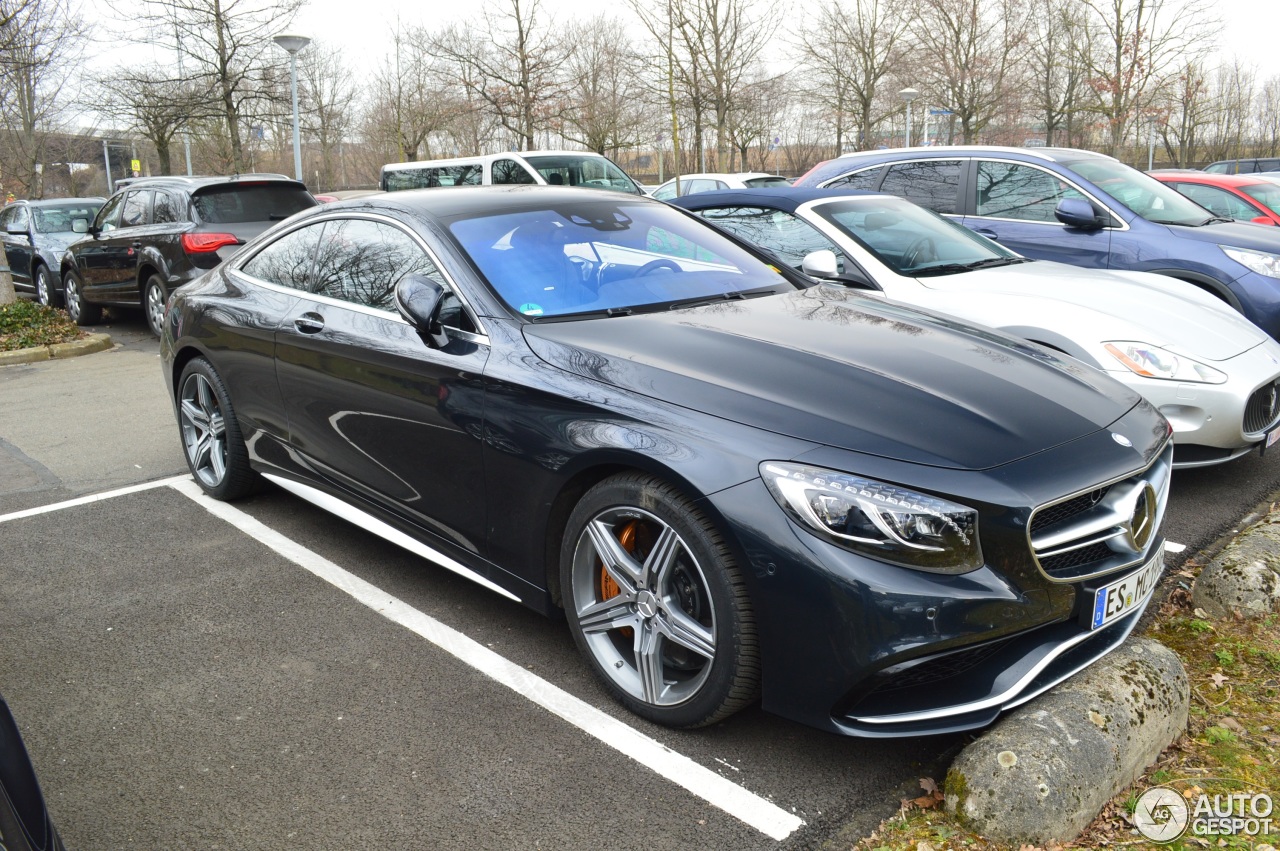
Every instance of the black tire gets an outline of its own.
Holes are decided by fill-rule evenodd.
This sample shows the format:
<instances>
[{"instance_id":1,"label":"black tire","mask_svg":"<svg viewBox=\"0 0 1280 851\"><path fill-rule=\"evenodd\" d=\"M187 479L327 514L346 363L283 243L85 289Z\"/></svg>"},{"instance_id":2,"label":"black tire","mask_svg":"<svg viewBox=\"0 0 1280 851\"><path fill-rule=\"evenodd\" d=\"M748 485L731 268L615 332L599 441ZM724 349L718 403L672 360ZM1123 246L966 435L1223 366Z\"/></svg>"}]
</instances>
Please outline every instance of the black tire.
<instances>
[{"instance_id":1,"label":"black tire","mask_svg":"<svg viewBox=\"0 0 1280 851\"><path fill-rule=\"evenodd\" d=\"M178 418L184 455L194 479L206 493L219 500L228 501L248 495L256 489L259 479L249 465L248 452L226 389L219 375L205 358L196 358L186 365L177 386Z\"/></svg>"},{"instance_id":2,"label":"black tire","mask_svg":"<svg viewBox=\"0 0 1280 851\"><path fill-rule=\"evenodd\" d=\"M50 307L56 307L59 301L57 291L54 284L55 279L52 273L46 265L41 264L36 267L34 278L35 296L38 303Z\"/></svg>"},{"instance_id":3,"label":"black tire","mask_svg":"<svg viewBox=\"0 0 1280 851\"><path fill-rule=\"evenodd\" d=\"M84 298L81 283L74 272L67 272L64 278L63 294L67 312L75 323L80 326L86 326L96 324L102 320L102 310L101 306L86 302Z\"/></svg>"},{"instance_id":4,"label":"black tire","mask_svg":"<svg viewBox=\"0 0 1280 851\"><path fill-rule=\"evenodd\" d=\"M149 277L144 285L142 293L142 305L148 326L152 333L157 337L162 336L165 305L168 295L164 282L158 274L154 274Z\"/></svg>"},{"instance_id":5,"label":"black tire","mask_svg":"<svg viewBox=\"0 0 1280 851\"><path fill-rule=\"evenodd\" d=\"M670 484L642 473L625 473L600 482L583 496L569 518L561 550L561 584L567 619L576 644L607 689L633 713L669 727L694 728L718 722L756 700L759 684L759 654L754 618L742 573L720 533L691 500ZM610 552L609 560L599 557L602 547Z\"/></svg>"}]
</instances>

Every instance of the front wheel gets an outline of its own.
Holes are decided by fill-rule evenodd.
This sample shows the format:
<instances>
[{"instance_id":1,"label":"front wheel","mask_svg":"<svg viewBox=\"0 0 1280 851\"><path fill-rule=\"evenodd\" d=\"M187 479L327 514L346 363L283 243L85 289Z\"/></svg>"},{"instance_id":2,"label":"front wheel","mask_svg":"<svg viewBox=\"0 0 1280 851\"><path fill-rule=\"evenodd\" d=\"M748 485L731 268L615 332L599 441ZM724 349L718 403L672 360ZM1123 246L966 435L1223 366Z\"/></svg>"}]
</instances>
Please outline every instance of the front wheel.
<instances>
[{"instance_id":1,"label":"front wheel","mask_svg":"<svg viewBox=\"0 0 1280 851\"><path fill-rule=\"evenodd\" d=\"M257 484L256 474L250 468L247 449L225 387L219 375L206 359L196 358L186 365L179 380L178 403L180 429L185 457L195 480L206 493L219 500L233 500L251 493Z\"/></svg>"},{"instance_id":2,"label":"front wheel","mask_svg":"<svg viewBox=\"0 0 1280 851\"><path fill-rule=\"evenodd\" d=\"M152 274L148 279L143 290L143 305L148 326L152 333L158 337L162 335L167 292L163 282L159 275Z\"/></svg>"},{"instance_id":3,"label":"front wheel","mask_svg":"<svg viewBox=\"0 0 1280 851\"><path fill-rule=\"evenodd\" d=\"M102 308L98 305L85 302L80 281L74 272L68 272L64 278L64 298L67 312L72 320L79 326L86 326L95 324L101 321L102 315Z\"/></svg>"},{"instance_id":4,"label":"front wheel","mask_svg":"<svg viewBox=\"0 0 1280 851\"><path fill-rule=\"evenodd\" d=\"M56 295L53 276L48 267L42 264L38 266L35 275L35 293L37 302L42 305L50 307L56 307Z\"/></svg>"},{"instance_id":5,"label":"front wheel","mask_svg":"<svg viewBox=\"0 0 1280 851\"><path fill-rule=\"evenodd\" d=\"M730 715L755 700L759 681L759 660L754 619L740 569L718 531L687 497L668 484L642 473L617 475L596 485L583 496L570 517L562 547L561 574L566 612L574 639L598 676L617 699L638 715L668 726L689 728L709 725Z\"/></svg>"}]
</instances>

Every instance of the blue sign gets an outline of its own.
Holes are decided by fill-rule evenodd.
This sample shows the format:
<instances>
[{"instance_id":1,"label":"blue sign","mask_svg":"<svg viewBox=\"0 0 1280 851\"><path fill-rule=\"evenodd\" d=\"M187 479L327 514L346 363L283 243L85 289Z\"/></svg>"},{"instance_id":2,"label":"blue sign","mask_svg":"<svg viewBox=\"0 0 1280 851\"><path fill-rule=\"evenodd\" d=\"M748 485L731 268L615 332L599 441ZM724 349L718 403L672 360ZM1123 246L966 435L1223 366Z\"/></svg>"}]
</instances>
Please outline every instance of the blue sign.
<instances>
[{"instance_id":1,"label":"blue sign","mask_svg":"<svg viewBox=\"0 0 1280 851\"><path fill-rule=\"evenodd\" d=\"M929 115L940 116L950 115L954 114L952 110L947 109L943 108L944 109L929 109L928 112Z\"/></svg>"}]
</instances>

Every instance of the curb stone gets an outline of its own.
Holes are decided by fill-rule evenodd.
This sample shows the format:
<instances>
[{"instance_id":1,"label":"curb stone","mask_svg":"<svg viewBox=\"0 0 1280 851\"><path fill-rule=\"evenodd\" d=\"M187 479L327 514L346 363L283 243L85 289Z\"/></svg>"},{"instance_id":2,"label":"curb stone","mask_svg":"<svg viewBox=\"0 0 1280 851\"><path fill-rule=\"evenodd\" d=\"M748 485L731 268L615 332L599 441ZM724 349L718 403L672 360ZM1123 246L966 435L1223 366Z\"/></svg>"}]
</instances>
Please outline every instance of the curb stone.
<instances>
[{"instance_id":1,"label":"curb stone","mask_svg":"<svg viewBox=\"0 0 1280 851\"><path fill-rule=\"evenodd\" d=\"M1074 840L1113 796L1131 784L1186 727L1189 707L1189 681L1178 654L1153 639L1133 638L1112 653L1029 704L1013 711L963 750L945 776L945 808L978 833L1004 842L1041 844Z\"/></svg>"},{"instance_id":2,"label":"curb stone","mask_svg":"<svg viewBox=\"0 0 1280 851\"><path fill-rule=\"evenodd\" d=\"M110 335L90 332L85 338L69 342L4 352L0 352L0 366L74 357L104 351L113 347Z\"/></svg>"},{"instance_id":3,"label":"curb stone","mask_svg":"<svg viewBox=\"0 0 1280 851\"><path fill-rule=\"evenodd\" d=\"M1204 567L1192 588L1192 603L1213 618L1234 617L1258 617L1280 610L1280 521L1271 516L1243 530Z\"/></svg>"}]
</instances>

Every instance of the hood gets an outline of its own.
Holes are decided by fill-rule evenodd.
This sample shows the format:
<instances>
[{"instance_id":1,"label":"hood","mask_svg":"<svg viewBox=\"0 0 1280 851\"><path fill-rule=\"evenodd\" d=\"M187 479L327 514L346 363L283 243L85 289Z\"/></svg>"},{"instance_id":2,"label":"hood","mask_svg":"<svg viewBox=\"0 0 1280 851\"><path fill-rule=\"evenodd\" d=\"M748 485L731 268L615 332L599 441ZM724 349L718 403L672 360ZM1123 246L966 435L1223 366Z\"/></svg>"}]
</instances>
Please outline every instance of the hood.
<instances>
[{"instance_id":1,"label":"hood","mask_svg":"<svg viewBox=\"0 0 1280 851\"><path fill-rule=\"evenodd\" d=\"M1048 261L1037 261L946 276L918 278L918 283L942 296L947 293L956 299L956 305L937 303L930 306L999 327L1045 327L1092 349L1103 341L1130 340L1158 346L1198 360L1219 361L1230 359L1266 341L1269 337L1242 315L1194 285L1152 273L1091 270Z\"/></svg>"},{"instance_id":2,"label":"hood","mask_svg":"<svg viewBox=\"0 0 1280 851\"><path fill-rule=\"evenodd\" d=\"M1243 248L1280 254L1280 227L1244 222L1233 221L1216 223L1198 227L1174 225L1165 225L1178 237L1220 245ZM1235 262L1224 258L1228 262Z\"/></svg>"},{"instance_id":3,"label":"hood","mask_svg":"<svg viewBox=\"0 0 1280 851\"><path fill-rule=\"evenodd\" d=\"M525 325L525 336L532 350L551 365L628 391L798 439L914 463L961 469L986 469L1028 456L1109 426L1140 400L1135 393L1095 370L987 329L969 326L949 318L875 300L843 288L820 286L803 291L674 311L613 318Z\"/></svg>"}]
</instances>

